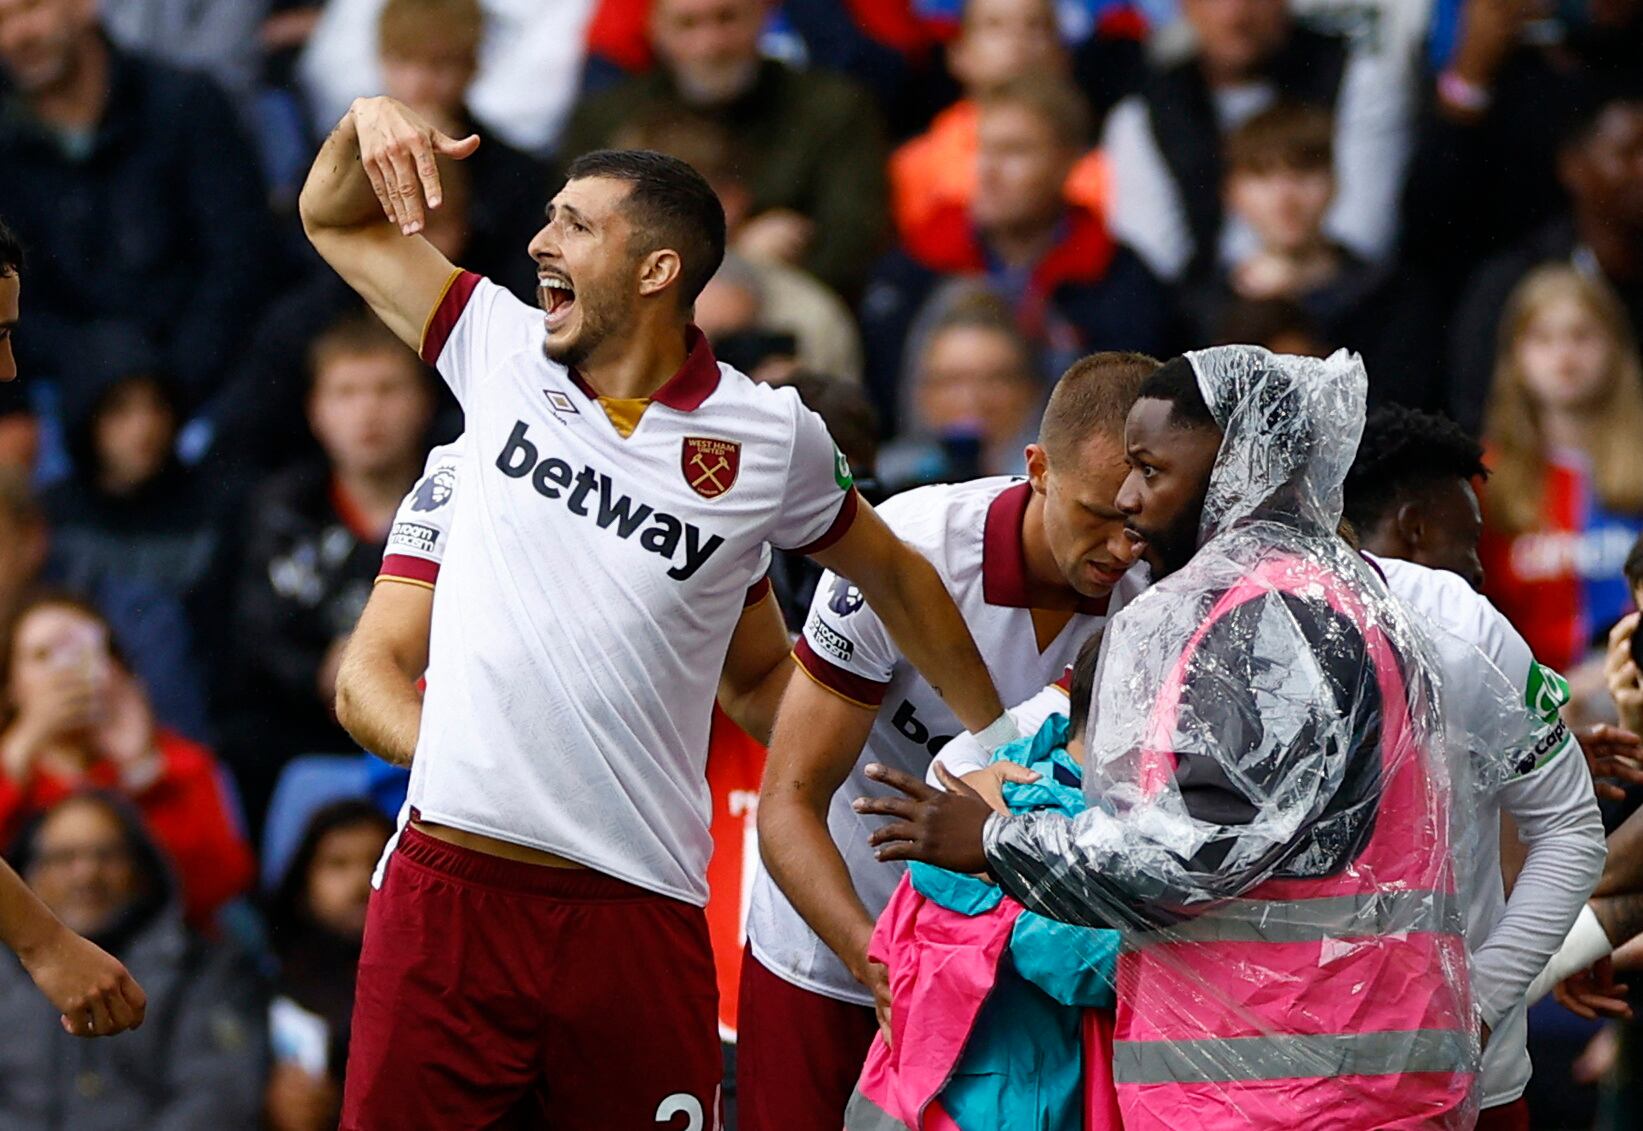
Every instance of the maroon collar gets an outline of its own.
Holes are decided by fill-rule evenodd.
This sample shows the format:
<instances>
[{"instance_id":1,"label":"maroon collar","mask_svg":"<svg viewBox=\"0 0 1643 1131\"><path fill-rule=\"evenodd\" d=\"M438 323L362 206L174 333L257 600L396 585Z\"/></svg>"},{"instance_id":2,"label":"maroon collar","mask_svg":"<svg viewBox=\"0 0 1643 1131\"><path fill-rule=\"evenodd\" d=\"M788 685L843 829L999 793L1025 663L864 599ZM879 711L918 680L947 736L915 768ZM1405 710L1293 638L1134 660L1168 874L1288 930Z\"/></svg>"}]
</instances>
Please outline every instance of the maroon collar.
<instances>
[{"instance_id":1,"label":"maroon collar","mask_svg":"<svg viewBox=\"0 0 1643 1131\"><path fill-rule=\"evenodd\" d=\"M1001 491L989 505L984 525L982 558L983 596L988 604L1013 608L1032 608L1028 587L1023 529L1025 514L1033 491L1030 482L1020 482ZM1084 615L1100 615L1107 611L1109 597L1091 598L1081 596L1076 611Z\"/></svg>"},{"instance_id":2,"label":"maroon collar","mask_svg":"<svg viewBox=\"0 0 1643 1131\"><path fill-rule=\"evenodd\" d=\"M650 395L649 399L654 403L683 412L691 412L697 409L716 388L721 378L717 361L705 336L697 326L690 324L684 329L688 356L677 372ZM591 400L601 396L576 369L569 370L571 381Z\"/></svg>"}]
</instances>

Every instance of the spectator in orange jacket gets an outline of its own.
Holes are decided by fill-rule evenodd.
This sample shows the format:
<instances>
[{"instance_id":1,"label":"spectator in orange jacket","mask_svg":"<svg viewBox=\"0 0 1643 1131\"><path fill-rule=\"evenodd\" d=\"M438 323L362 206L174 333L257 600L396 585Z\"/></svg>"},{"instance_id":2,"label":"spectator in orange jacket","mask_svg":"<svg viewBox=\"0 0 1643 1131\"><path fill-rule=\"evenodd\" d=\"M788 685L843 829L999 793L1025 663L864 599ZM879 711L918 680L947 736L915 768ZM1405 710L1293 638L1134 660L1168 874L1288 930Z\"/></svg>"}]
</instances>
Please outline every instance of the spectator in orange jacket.
<instances>
[{"instance_id":1,"label":"spectator in orange jacket","mask_svg":"<svg viewBox=\"0 0 1643 1131\"><path fill-rule=\"evenodd\" d=\"M129 797L170 857L181 880L186 918L196 929L207 929L220 906L249 889L254 865L226 792L224 774L210 750L155 725L144 693L117 652L106 620L92 606L65 594L43 594L24 603L0 652L4 729L0 733L0 835L13 836L27 816L46 809L83 786L112 789Z\"/></svg>"},{"instance_id":2,"label":"spectator in orange jacket","mask_svg":"<svg viewBox=\"0 0 1643 1131\"><path fill-rule=\"evenodd\" d=\"M964 97L937 115L926 132L897 147L890 160L892 210L898 232L904 240L930 222L932 216L950 207L968 208L976 189L976 156L978 148L979 97L1027 74L1069 75L1070 59L1061 41L1052 0L966 0L958 35L947 48L948 68L964 89ZM1078 160L1067 174L1065 190L1068 200L1100 213L1105 211L1107 174L1100 152L1091 151Z\"/></svg>"}]
</instances>

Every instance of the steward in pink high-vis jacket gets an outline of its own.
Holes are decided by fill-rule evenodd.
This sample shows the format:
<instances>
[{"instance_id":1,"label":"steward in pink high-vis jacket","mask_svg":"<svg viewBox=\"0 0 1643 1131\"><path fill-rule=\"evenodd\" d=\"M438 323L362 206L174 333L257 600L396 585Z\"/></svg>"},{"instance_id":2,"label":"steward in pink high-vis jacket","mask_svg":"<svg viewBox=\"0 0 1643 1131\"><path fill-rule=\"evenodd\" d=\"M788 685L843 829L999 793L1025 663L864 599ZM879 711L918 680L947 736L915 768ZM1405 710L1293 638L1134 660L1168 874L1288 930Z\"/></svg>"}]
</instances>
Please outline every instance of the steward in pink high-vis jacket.
<instances>
[{"instance_id":1,"label":"steward in pink high-vis jacket","mask_svg":"<svg viewBox=\"0 0 1643 1131\"><path fill-rule=\"evenodd\" d=\"M1147 381L1125 427L1131 474L1117 500L1160 582L1109 623L1087 735L1084 814L985 815L971 798L914 794L917 806L864 807L903 818L873 836L882 852L971 872L984 866L1025 909L1072 923L1114 927L1122 933L1112 1069L1125 1131L1242 1131L1247 1128L1442 1128L1471 1126L1478 1045L1452 857L1465 849L1469 823L1457 799L1427 643L1371 569L1338 535L1342 485L1363 425L1366 376L1356 357L1285 358L1251 347L1226 347L1173 359Z\"/></svg>"}]
</instances>

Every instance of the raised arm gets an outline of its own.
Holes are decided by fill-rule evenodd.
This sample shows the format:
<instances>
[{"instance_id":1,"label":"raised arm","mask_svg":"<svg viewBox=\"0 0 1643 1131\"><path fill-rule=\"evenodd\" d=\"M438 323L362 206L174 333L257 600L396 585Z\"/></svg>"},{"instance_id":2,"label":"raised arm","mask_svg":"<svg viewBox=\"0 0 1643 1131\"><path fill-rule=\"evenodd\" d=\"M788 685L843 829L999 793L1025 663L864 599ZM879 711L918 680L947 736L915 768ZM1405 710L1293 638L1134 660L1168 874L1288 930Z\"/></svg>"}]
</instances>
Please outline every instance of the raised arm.
<instances>
[{"instance_id":1,"label":"raised arm","mask_svg":"<svg viewBox=\"0 0 1643 1131\"><path fill-rule=\"evenodd\" d=\"M404 105L385 97L357 99L323 145L302 190L298 206L306 234L322 258L369 304L386 325L412 349L420 349L422 331L455 270L446 257L421 236L428 208L439 208L443 198L435 156L459 159L472 155L480 142L476 134L460 140L450 139Z\"/></svg>"},{"instance_id":2,"label":"raised arm","mask_svg":"<svg viewBox=\"0 0 1643 1131\"><path fill-rule=\"evenodd\" d=\"M978 734L989 749L1016 735L970 632L934 566L894 534L870 507L863 505L847 533L829 548L814 555L817 562L854 582L885 627L898 649L941 696L968 730Z\"/></svg>"}]
</instances>

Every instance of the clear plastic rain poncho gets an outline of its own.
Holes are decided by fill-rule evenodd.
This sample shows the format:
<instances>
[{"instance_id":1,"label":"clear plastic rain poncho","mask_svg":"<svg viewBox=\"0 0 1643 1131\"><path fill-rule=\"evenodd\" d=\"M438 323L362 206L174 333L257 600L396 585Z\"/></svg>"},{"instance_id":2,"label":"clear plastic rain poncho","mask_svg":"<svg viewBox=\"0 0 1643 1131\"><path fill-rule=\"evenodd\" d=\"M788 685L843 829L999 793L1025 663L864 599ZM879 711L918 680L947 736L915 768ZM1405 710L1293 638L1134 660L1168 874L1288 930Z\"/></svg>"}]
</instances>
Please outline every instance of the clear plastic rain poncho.
<instances>
[{"instance_id":1,"label":"clear plastic rain poncho","mask_svg":"<svg viewBox=\"0 0 1643 1131\"><path fill-rule=\"evenodd\" d=\"M1455 863L1471 838L1465 808L1532 729L1509 681L1478 674L1477 686L1499 699L1495 734L1447 731L1432 647L1368 562L1339 535L1343 483L1363 429L1367 378L1360 360L1344 351L1326 360L1280 356L1249 346L1189 353L1202 394L1224 436L1211 476L1194 558L1115 616L1106 633L1084 743L1089 810L1075 820L1041 814L989 820L985 848L995 876L1030 910L1123 933L1113 1068L1126 1128L1470 1126L1478 1048Z\"/></svg>"}]
</instances>

